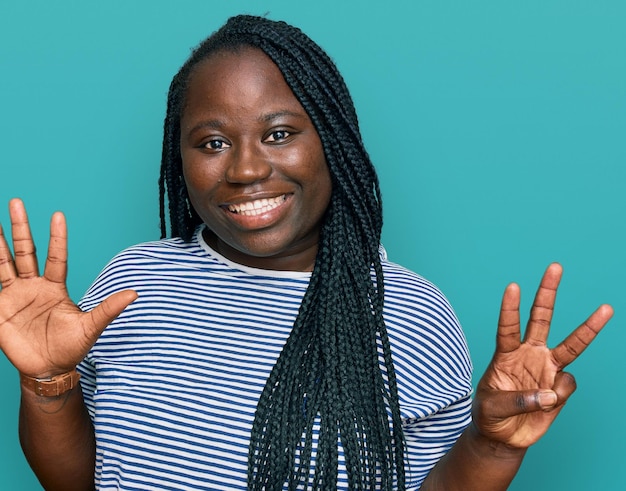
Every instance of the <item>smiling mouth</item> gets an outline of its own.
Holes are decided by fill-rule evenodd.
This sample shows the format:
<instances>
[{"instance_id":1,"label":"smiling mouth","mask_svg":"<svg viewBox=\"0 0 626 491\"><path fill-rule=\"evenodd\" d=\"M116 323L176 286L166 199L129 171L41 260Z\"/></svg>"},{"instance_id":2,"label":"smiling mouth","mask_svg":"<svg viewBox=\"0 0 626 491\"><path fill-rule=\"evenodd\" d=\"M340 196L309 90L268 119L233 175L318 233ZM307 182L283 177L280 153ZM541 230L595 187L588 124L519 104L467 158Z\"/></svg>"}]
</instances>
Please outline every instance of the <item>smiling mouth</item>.
<instances>
[{"instance_id":1,"label":"smiling mouth","mask_svg":"<svg viewBox=\"0 0 626 491\"><path fill-rule=\"evenodd\" d=\"M287 195L282 195L277 197L260 199L248 202L228 205L227 209L233 213L248 216L254 216L263 214L276 208L285 202L287 198Z\"/></svg>"}]
</instances>

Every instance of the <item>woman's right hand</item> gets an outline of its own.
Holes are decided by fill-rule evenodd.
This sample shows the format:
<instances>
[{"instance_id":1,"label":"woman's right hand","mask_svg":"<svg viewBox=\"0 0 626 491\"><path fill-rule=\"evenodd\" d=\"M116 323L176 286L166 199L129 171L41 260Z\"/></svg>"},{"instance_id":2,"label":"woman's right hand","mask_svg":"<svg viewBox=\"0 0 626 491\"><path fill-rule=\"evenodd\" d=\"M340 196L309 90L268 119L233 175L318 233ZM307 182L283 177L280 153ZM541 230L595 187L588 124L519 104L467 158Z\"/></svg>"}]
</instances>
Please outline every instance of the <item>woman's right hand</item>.
<instances>
[{"instance_id":1,"label":"woman's right hand","mask_svg":"<svg viewBox=\"0 0 626 491\"><path fill-rule=\"evenodd\" d=\"M70 298L66 287L67 265L67 231L65 218L59 211L52 216L48 252L43 276L39 275L36 253L24 204L18 199L12 199L9 205L14 255L12 255L1 227L0 228L0 347L17 370L27 376L39 378L50 377L72 370L86 355L106 326L116 318L137 296L136 292L128 290L115 293L90 312L83 312Z\"/></svg>"}]
</instances>

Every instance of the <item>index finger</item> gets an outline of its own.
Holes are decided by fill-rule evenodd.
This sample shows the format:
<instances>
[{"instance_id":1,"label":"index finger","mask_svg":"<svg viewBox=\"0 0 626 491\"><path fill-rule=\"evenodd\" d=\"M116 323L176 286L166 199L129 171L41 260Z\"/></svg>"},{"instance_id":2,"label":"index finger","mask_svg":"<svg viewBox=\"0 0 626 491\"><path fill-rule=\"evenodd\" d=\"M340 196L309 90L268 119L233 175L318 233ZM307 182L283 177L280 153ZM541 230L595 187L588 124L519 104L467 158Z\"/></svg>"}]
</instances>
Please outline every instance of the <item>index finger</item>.
<instances>
[{"instance_id":1,"label":"index finger","mask_svg":"<svg viewBox=\"0 0 626 491\"><path fill-rule=\"evenodd\" d=\"M563 341L552 350L552 355L560 369L566 366L575 360L584 351L600 332L613 315L613 310L611 306L606 304L601 306L582 324L577 328Z\"/></svg>"},{"instance_id":2,"label":"index finger","mask_svg":"<svg viewBox=\"0 0 626 491\"><path fill-rule=\"evenodd\" d=\"M19 199L12 199L9 204L9 208L12 227L12 231L14 255L15 266L18 275L23 278L30 278L38 276L38 265L36 255L36 251L31 232L26 211L23 202Z\"/></svg>"}]
</instances>

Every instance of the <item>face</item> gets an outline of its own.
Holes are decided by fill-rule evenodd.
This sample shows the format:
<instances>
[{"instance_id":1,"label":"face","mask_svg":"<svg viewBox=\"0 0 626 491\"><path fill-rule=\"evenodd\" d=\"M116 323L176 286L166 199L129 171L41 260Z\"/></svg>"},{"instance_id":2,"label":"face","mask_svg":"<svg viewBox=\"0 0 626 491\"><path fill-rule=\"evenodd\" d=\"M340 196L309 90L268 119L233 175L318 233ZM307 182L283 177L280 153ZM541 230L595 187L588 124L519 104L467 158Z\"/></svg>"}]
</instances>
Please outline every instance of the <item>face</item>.
<instances>
[{"instance_id":1,"label":"face","mask_svg":"<svg viewBox=\"0 0 626 491\"><path fill-rule=\"evenodd\" d=\"M215 249L230 260L249 266L264 269L306 271L312 270L317 252L321 222L331 197L331 180L319 137L309 117L289 88L277 66L260 49L243 48L235 52L221 51L213 54L195 67L190 77L181 122L181 152L184 176L191 202L195 210L210 230L205 237Z\"/></svg>"}]
</instances>

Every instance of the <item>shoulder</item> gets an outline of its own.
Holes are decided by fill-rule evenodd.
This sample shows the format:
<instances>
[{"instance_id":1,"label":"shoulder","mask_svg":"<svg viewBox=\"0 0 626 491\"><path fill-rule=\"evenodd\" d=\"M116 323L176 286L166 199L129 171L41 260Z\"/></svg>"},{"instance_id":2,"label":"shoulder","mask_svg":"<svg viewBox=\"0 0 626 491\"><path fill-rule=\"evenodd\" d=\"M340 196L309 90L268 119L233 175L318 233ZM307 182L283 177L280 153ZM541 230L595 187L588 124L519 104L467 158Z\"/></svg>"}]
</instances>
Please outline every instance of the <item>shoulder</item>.
<instances>
[{"instance_id":1,"label":"shoulder","mask_svg":"<svg viewBox=\"0 0 626 491\"><path fill-rule=\"evenodd\" d=\"M197 241L186 242L179 238L169 238L137 244L127 248L116 255L110 262L108 266L114 265L120 263L145 260L157 260L165 261L177 260L189 256L197 255L198 249Z\"/></svg>"},{"instance_id":2,"label":"shoulder","mask_svg":"<svg viewBox=\"0 0 626 491\"><path fill-rule=\"evenodd\" d=\"M456 329L460 326L458 320L450 303L442 291L434 284L422 276L404 267L384 259L382 263L385 289L385 306L392 312L411 312L426 317L432 317Z\"/></svg>"},{"instance_id":3,"label":"shoulder","mask_svg":"<svg viewBox=\"0 0 626 491\"><path fill-rule=\"evenodd\" d=\"M405 385L427 387L432 396L435 392L447 405L454 400L466 396L471 390L472 367L467 342L459 321L449 301L438 287L420 275L404 267L384 259L382 263L384 276L385 292L384 315L400 386Z\"/></svg>"},{"instance_id":4,"label":"shoulder","mask_svg":"<svg viewBox=\"0 0 626 491\"><path fill-rule=\"evenodd\" d=\"M125 275L135 275L142 272L148 273L152 271L161 270L168 265L173 268L193 267L194 264L201 263L206 260L206 256L196 242L186 242L178 238L141 243L130 247L122 251L112 258L97 278L95 282L100 282L104 279L114 276Z\"/></svg>"},{"instance_id":5,"label":"shoulder","mask_svg":"<svg viewBox=\"0 0 626 491\"><path fill-rule=\"evenodd\" d=\"M419 274L401 265L389 260L385 249L381 245L380 250L381 265L383 270L385 289L385 301L400 304L404 304L413 305L417 302L424 307L429 306L433 308L442 309L449 315L454 316L454 321L457 322L450 304L447 298L437 286Z\"/></svg>"},{"instance_id":6,"label":"shoulder","mask_svg":"<svg viewBox=\"0 0 626 491\"><path fill-rule=\"evenodd\" d=\"M207 256L195 241L186 242L179 238L175 238L141 243L125 249L112 258L97 277L83 298L80 303L81 308L88 309L101 301L110 294L126 289L137 289L138 284L155 279L156 275L164 276L177 275L186 270L197 270L207 262Z\"/></svg>"}]
</instances>

